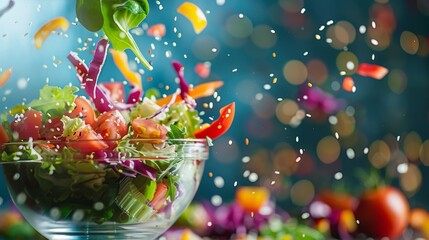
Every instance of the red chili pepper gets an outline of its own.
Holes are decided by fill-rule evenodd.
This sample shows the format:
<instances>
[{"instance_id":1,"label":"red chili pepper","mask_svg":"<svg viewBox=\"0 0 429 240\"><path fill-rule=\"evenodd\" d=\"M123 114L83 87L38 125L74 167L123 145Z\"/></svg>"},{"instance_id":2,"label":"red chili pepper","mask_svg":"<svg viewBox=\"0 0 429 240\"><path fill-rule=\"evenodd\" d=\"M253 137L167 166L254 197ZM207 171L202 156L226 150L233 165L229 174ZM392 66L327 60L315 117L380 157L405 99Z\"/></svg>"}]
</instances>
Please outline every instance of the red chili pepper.
<instances>
[{"instance_id":1,"label":"red chili pepper","mask_svg":"<svg viewBox=\"0 0 429 240\"><path fill-rule=\"evenodd\" d=\"M220 117L207 127L204 127L194 132L194 136L197 138L204 138L208 137L212 139L216 139L222 135L229 129L232 124L234 118L235 112L235 104L234 102L220 109Z\"/></svg>"}]
</instances>

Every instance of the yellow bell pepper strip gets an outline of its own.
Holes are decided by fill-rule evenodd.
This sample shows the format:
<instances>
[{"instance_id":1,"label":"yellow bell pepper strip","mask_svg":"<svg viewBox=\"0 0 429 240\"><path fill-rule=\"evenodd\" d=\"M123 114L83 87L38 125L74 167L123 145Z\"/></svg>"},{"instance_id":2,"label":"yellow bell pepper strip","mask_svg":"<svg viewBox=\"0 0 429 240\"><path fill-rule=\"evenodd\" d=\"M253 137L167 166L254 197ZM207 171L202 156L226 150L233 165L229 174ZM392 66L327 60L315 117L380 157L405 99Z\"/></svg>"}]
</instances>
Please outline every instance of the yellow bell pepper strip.
<instances>
[{"instance_id":1,"label":"yellow bell pepper strip","mask_svg":"<svg viewBox=\"0 0 429 240\"><path fill-rule=\"evenodd\" d=\"M263 187L240 187L236 192L235 201L242 207L244 211L249 212L258 212L262 206L263 207L268 201L270 196L269 190Z\"/></svg>"},{"instance_id":2,"label":"yellow bell pepper strip","mask_svg":"<svg viewBox=\"0 0 429 240\"><path fill-rule=\"evenodd\" d=\"M219 137L225 133L226 133L232 124L235 114L235 104L233 101L232 103L220 109L220 117L211 124L200 129L194 132L194 136L197 138L207 138L207 137L213 140Z\"/></svg>"},{"instance_id":3,"label":"yellow bell pepper strip","mask_svg":"<svg viewBox=\"0 0 429 240\"><path fill-rule=\"evenodd\" d=\"M207 20L205 15L203 11L196 5L192 3L188 2L184 2L183 4L178 7L177 11L185 17L192 23L195 33L198 34L202 32L205 28L207 25Z\"/></svg>"},{"instance_id":4,"label":"yellow bell pepper strip","mask_svg":"<svg viewBox=\"0 0 429 240\"><path fill-rule=\"evenodd\" d=\"M0 75L0 88L4 86L10 78L10 77L12 73L12 68L10 68L8 69L1 74Z\"/></svg>"},{"instance_id":5,"label":"yellow bell pepper strip","mask_svg":"<svg viewBox=\"0 0 429 240\"><path fill-rule=\"evenodd\" d=\"M69 23L67 19L63 17L59 17L50 21L45 24L38 30L34 36L35 46L37 49L41 48L43 44L46 39L51 33L51 32L60 28L64 31L68 30L69 24Z\"/></svg>"},{"instance_id":6,"label":"yellow bell pepper strip","mask_svg":"<svg viewBox=\"0 0 429 240\"><path fill-rule=\"evenodd\" d=\"M216 89L220 88L223 84L223 81L211 81L213 82L209 82L198 85L193 88L189 89L189 91L188 95L193 98L196 99L213 95ZM168 96L157 100L156 103L161 106L166 104L170 102L174 94L172 94ZM183 100L179 94L176 99L175 103L177 103Z\"/></svg>"},{"instance_id":7,"label":"yellow bell pepper strip","mask_svg":"<svg viewBox=\"0 0 429 240\"><path fill-rule=\"evenodd\" d=\"M127 56L125 52L116 50L114 49L110 49L110 53L111 53L115 64L118 68L127 81L131 84L133 88L130 93L127 102L128 103L130 104L138 102L142 96L143 92L142 82L140 74L131 70L128 64L128 60Z\"/></svg>"}]
</instances>

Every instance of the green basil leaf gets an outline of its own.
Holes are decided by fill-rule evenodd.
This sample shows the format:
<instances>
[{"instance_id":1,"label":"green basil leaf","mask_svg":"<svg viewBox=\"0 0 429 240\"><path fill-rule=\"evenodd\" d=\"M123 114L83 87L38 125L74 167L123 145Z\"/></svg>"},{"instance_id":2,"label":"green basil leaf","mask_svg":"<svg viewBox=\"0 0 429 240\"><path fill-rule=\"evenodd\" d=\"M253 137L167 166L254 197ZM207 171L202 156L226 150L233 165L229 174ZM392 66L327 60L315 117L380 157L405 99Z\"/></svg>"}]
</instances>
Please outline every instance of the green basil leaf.
<instances>
[{"instance_id":1,"label":"green basil leaf","mask_svg":"<svg viewBox=\"0 0 429 240\"><path fill-rule=\"evenodd\" d=\"M145 0L102 0L102 13L104 18L103 31L116 50L123 51L126 49L131 49L143 65L151 71L152 67L142 54L135 41L129 31L131 29L138 26L146 17L149 11L149 3Z\"/></svg>"},{"instance_id":2,"label":"green basil leaf","mask_svg":"<svg viewBox=\"0 0 429 240\"><path fill-rule=\"evenodd\" d=\"M101 0L76 0L76 15L79 21L84 27L90 31L95 32L100 30L103 26L104 21L103 16L101 10Z\"/></svg>"}]
</instances>

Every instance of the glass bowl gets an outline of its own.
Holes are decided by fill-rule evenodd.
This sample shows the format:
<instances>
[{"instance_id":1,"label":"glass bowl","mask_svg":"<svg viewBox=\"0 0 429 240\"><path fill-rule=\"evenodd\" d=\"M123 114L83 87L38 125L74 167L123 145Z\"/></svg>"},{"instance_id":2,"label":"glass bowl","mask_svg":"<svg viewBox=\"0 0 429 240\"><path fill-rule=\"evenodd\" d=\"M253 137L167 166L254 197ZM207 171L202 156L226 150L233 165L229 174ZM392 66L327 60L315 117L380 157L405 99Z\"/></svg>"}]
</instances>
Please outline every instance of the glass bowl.
<instances>
[{"instance_id":1,"label":"glass bowl","mask_svg":"<svg viewBox=\"0 0 429 240\"><path fill-rule=\"evenodd\" d=\"M109 152L101 151L88 154L73 150L67 150L70 144L94 144L94 141L86 142L37 141L6 143L0 149L1 163L10 195L17 207L32 226L49 239L155 239L170 227L192 200L200 183L205 162L208 157L208 146L205 140L195 139L131 139L121 145L138 144L145 150L141 152Z\"/></svg>"}]
</instances>

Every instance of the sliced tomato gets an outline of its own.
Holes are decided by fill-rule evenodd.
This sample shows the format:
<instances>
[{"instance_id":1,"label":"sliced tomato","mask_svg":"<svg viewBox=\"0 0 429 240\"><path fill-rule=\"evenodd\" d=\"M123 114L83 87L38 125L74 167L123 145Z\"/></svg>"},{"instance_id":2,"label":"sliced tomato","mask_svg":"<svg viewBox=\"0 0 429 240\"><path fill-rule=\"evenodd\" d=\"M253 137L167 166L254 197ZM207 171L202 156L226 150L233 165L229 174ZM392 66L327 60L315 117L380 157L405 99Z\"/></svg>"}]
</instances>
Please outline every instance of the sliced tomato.
<instances>
[{"instance_id":1,"label":"sliced tomato","mask_svg":"<svg viewBox=\"0 0 429 240\"><path fill-rule=\"evenodd\" d=\"M45 123L42 126L39 132L40 136L42 139L53 140L53 139L57 140L62 138L63 130L64 130L62 120L61 122L61 118L56 118L49 120Z\"/></svg>"},{"instance_id":2,"label":"sliced tomato","mask_svg":"<svg viewBox=\"0 0 429 240\"><path fill-rule=\"evenodd\" d=\"M71 135L66 138L66 140L70 140L71 141L67 143L68 146L80 151L83 153L90 153L94 152L108 149L109 147L106 142L101 139L97 133L93 130L92 131L91 127L88 125L85 126L79 129Z\"/></svg>"},{"instance_id":3,"label":"sliced tomato","mask_svg":"<svg viewBox=\"0 0 429 240\"><path fill-rule=\"evenodd\" d=\"M102 82L104 83L100 83L108 92L108 94L112 100L112 101L117 102L124 102L125 93L123 84L119 82Z\"/></svg>"},{"instance_id":4,"label":"sliced tomato","mask_svg":"<svg viewBox=\"0 0 429 240\"><path fill-rule=\"evenodd\" d=\"M106 112L99 116L92 125L91 125L95 132L101 135L104 140L115 140L120 139L127 134L128 130L127 129L126 122L121 113L117 109L112 111ZM109 146L109 148L113 148L117 146L117 143L114 141L105 141Z\"/></svg>"},{"instance_id":5,"label":"sliced tomato","mask_svg":"<svg viewBox=\"0 0 429 240\"><path fill-rule=\"evenodd\" d=\"M89 101L87 100L83 97L77 97L74 102L76 106L73 111L69 112L71 113L66 113L65 115L71 118L80 118L87 124L91 124L94 122L95 118L95 113Z\"/></svg>"},{"instance_id":6,"label":"sliced tomato","mask_svg":"<svg viewBox=\"0 0 429 240\"><path fill-rule=\"evenodd\" d=\"M152 205L154 210L158 211L159 210L163 207L166 201L166 196L168 188L166 184L164 183L158 183L157 186L154 196L151 202Z\"/></svg>"},{"instance_id":7,"label":"sliced tomato","mask_svg":"<svg viewBox=\"0 0 429 240\"><path fill-rule=\"evenodd\" d=\"M5 143L9 142L9 137L4 128L2 128L4 127L0 125L0 147Z\"/></svg>"},{"instance_id":8,"label":"sliced tomato","mask_svg":"<svg viewBox=\"0 0 429 240\"><path fill-rule=\"evenodd\" d=\"M215 139L219 137L225 133L229 129L232 124L235 114L235 104L234 102L220 109L220 117L211 124L208 126L202 128L194 132L194 136L197 138L204 138L208 137L212 139Z\"/></svg>"},{"instance_id":9,"label":"sliced tomato","mask_svg":"<svg viewBox=\"0 0 429 240\"><path fill-rule=\"evenodd\" d=\"M371 64L365 63L361 63L358 67L356 71L356 73L360 75L365 77L368 76L378 80L382 79L389 71L388 69L382 66Z\"/></svg>"},{"instance_id":10,"label":"sliced tomato","mask_svg":"<svg viewBox=\"0 0 429 240\"><path fill-rule=\"evenodd\" d=\"M135 138L148 139L165 139L168 131L165 127L158 123L153 120L149 119L139 118L135 118L132 123L132 127L134 131L134 136Z\"/></svg>"},{"instance_id":11,"label":"sliced tomato","mask_svg":"<svg viewBox=\"0 0 429 240\"><path fill-rule=\"evenodd\" d=\"M31 138L34 140L36 140L40 139L39 129L40 129L42 125L42 121L43 117L42 113L36 110L31 109L23 114L23 116L21 115L17 115L17 116L13 122L11 123L11 127L12 131L18 133L18 139L23 140L27 140Z\"/></svg>"}]
</instances>

